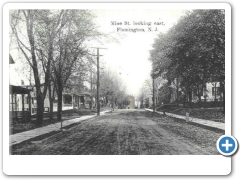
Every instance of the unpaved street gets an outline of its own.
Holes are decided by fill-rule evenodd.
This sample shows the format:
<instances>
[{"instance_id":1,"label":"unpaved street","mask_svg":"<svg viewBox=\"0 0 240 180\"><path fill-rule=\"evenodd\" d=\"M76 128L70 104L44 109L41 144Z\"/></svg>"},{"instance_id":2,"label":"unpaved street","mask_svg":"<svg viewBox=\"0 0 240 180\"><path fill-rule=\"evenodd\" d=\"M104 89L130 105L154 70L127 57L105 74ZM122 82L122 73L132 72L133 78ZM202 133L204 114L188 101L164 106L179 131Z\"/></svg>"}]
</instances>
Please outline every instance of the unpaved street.
<instances>
[{"instance_id":1,"label":"unpaved street","mask_svg":"<svg viewBox=\"0 0 240 180\"><path fill-rule=\"evenodd\" d=\"M188 155L192 154L196 155L207 154L219 154L216 148L216 140L224 133L219 133L189 124L183 121L178 120L162 115L155 114L141 110L117 110L112 113L108 113L105 115L80 122L77 126L70 128L64 132L56 134L38 143L29 142L17 145L12 150L12 154L41 154L48 155L59 154L88 155L92 154L97 155L143 155Z\"/></svg>"}]
</instances>

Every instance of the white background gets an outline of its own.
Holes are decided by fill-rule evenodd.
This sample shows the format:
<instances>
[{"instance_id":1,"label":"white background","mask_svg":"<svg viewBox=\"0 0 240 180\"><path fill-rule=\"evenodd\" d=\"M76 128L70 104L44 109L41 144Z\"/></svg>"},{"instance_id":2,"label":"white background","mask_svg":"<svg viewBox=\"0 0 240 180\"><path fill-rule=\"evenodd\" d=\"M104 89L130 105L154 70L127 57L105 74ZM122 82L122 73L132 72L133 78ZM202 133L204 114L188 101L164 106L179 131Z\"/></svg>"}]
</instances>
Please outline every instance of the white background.
<instances>
[{"instance_id":1,"label":"white background","mask_svg":"<svg viewBox=\"0 0 240 180\"><path fill-rule=\"evenodd\" d=\"M233 127L232 131L232 135L236 137L236 139L240 139L239 132L236 127L239 127L239 114L237 114L237 99L240 100L239 95L237 88L239 88L239 82L237 82L238 77L240 77L239 70L239 62L236 60L239 59L239 55L237 55L237 43L240 38L238 33L236 32L240 32L239 25L239 21L237 21L237 17L240 17L239 14L240 9L239 8L237 2L232 1L232 2L229 1L232 8L232 73L233 71L232 78L232 127ZM182 176L178 177L174 176L167 177L167 176L162 177L158 177L154 176L148 177L144 176L140 177L125 177L127 176L122 177L118 176L112 177L80 177L86 179L94 179L98 178L105 179L109 178L112 179L114 178L119 179L156 179L154 178L174 179L179 178L186 179L190 178L191 179L203 179L201 178L208 179L222 179L220 178L229 179L236 179L240 177L240 171L237 172L237 169L239 169L239 152L233 157L232 172L229 176L198 176L192 177ZM7 177L2 172L1 176L6 179L10 178L35 179L35 178L40 179L44 178L45 179L49 179L53 178L55 179L59 179L80 178L78 177L69 177L63 176L59 177L50 177L42 176L34 177L30 176L26 177ZM124 161L122 163L121 162L122 160L121 156L118 156L120 161L118 162L122 164L123 170L127 167L131 174L131 167L127 166L132 163ZM197 163L202 163L203 167L211 164L210 157L204 161L203 158L198 159ZM182 169L186 167L190 174L194 172L194 165L196 162L192 164L186 166L182 161L183 166ZM101 163L104 167L104 162L94 162L94 156L93 161L86 164L90 170L93 164L98 164L101 170ZM155 158L157 162L153 170L158 170L157 164L159 163L161 167L163 162L159 161ZM79 171L81 171L80 167L82 162L74 162L76 166L75 168L78 169L79 164ZM67 160L69 156L65 156L65 160L58 163L62 163L64 167ZM114 173L115 169L116 170L113 166L111 169L107 169L110 171L109 174ZM146 162L150 161L154 156L147 156ZM208 167L212 168L212 172L221 170L214 167ZM42 163L43 169L48 165L47 158L44 165ZM53 160L58 161L59 157L57 155L54 159L50 159ZM55 167L53 167L48 167L50 173ZM176 169L169 169L169 172L176 172ZM165 161L166 165L170 164L175 162L173 161L167 163L166 159ZM36 159L37 162L41 162L41 155L38 160ZM2 101L2 87L1 89L1 103ZM146 163L142 166L148 166ZM27 167L30 172L31 168ZM4 3L2 0L2 7ZM55 2L61 2L60 0ZM207 2L206 0L201 2ZM184 1L187 2L192 2L190 1ZM3 117L1 124L4 119ZM173 2L178 2L177 0ZM220 0L216 2L221 2ZM3 77L1 77L1 81L2 79ZM1 110L2 115L2 107ZM30 157L26 157L26 159ZM32 169L34 169L33 165ZM1 50L2 53L2 47ZM135 160L138 161L138 159ZM27 2L29 1L24 1ZM45 1L40 1L43 2ZM51 1L54 2L56 1ZM226 1L221 1L224 2ZM2 12L1 15L2 17ZM163 158L165 157L160 157ZM2 72L1 75L2 76Z\"/></svg>"}]
</instances>

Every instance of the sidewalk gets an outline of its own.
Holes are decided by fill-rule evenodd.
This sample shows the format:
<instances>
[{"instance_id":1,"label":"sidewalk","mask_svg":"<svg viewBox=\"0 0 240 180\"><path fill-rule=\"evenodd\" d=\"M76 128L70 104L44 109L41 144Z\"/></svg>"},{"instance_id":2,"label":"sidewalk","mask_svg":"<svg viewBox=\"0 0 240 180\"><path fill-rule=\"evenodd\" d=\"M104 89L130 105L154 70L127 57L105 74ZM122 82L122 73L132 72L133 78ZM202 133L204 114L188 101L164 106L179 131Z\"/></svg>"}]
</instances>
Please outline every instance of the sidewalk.
<instances>
[{"instance_id":1,"label":"sidewalk","mask_svg":"<svg viewBox=\"0 0 240 180\"><path fill-rule=\"evenodd\" d=\"M225 123L212 121L211 120L207 120L196 118L189 117L189 122L191 122L199 124L210 127L216 128L221 130L225 130ZM165 112L166 115L172 117L180 119L182 119L186 120L186 116L179 115ZM146 109L145 110L153 112L152 111L154 110L150 109ZM156 113L161 114L163 114L163 112L160 112L156 111Z\"/></svg>"},{"instance_id":2,"label":"sidewalk","mask_svg":"<svg viewBox=\"0 0 240 180\"><path fill-rule=\"evenodd\" d=\"M53 124L39 128L38 128L31 130L20 133L14 134L9 136L9 146L10 146L21 143L22 142L38 136L42 135L55 131L59 131L61 127L61 123L59 122L54 124ZM87 116L82 116L82 117L69 120L63 121L63 127L65 127L74 123L78 122L91 118L98 116L96 115L85 115ZM102 115L109 111L104 111L99 113L101 114Z\"/></svg>"}]
</instances>

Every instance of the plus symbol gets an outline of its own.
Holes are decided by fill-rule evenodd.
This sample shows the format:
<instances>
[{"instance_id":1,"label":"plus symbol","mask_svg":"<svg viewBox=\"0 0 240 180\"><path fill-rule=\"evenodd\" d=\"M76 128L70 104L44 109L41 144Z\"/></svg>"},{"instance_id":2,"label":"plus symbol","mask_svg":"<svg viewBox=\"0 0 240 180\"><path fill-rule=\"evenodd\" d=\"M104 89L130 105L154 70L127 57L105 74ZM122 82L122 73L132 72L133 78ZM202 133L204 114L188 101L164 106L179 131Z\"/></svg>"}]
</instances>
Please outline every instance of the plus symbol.
<instances>
[{"instance_id":1,"label":"plus symbol","mask_svg":"<svg viewBox=\"0 0 240 180\"><path fill-rule=\"evenodd\" d=\"M233 145L234 144L229 144L229 140L226 140L226 143L221 145L226 148L226 151L228 151L230 146L231 148Z\"/></svg>"}]
</instances>

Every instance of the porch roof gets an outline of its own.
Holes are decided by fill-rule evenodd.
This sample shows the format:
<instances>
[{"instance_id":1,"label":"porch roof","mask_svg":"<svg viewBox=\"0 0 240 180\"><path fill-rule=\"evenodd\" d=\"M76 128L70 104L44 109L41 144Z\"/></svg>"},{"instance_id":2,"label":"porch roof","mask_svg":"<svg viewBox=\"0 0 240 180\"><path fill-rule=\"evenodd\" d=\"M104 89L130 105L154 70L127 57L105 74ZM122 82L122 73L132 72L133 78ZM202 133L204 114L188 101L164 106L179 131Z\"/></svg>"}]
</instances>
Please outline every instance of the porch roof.
<instances>
[{"instance_id":1,"label":"porch roof","mask_svg":"<svg viewBox=\"0 0 240 180\"><path fill-rule=\"evenodd\" d=\"M11 86L9 86L10 90L10 94L29 94L31 90L32 91L33 90L25 88L24 88L20 86L9 85Z\"/></svg>"},{"instance_id":2,"label":"porch roof","mask_svg":"<svg viewBox=\"0 0 240 180\"><path fill-rule=\"evenodd\" d=\"M67 93L65 92L61 94L66 95L70 95L83 96L91 96L91 94L87 92L81 93Z\"/></svg>"}]
</instances>

